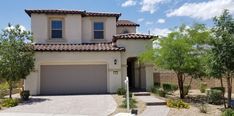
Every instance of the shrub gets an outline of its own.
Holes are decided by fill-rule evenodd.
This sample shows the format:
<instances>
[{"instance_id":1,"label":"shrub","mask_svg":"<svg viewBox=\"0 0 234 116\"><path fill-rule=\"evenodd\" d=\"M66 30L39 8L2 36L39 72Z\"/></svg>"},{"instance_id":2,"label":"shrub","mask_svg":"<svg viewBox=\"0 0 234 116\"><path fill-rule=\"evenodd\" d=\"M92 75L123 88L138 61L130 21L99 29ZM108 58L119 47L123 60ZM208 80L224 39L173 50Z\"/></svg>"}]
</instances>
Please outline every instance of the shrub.
<instances>
[{"instance_id":1,"label":"shrub","mask_svg":"<svg viewBox=\"0 0 234 116\"><path fill-rule=\"evenodd\" d=\"M173 91L171 89L171 87L172 89L171 84L168 84L166 83L162 85L164 91L168 91L166 92Z\"/></svg>"},{"instance_id":2,"label":"shrub","mask_svg":"<svg viewBox=\"0 0 234 116\"><path fill-rule=\"evenodd\" d=\"M126 89L124 88L120 88L116 90L118 91L116 93L119 95L125 95L126 93Z\"/></svg>"},{"instance_id":3,"label":"shrub","mask_svg":"<svg viewBox=\"0 0 234 116\"><path fill-rule=\"evenodd\" d=\"M129 107L132 108L136 108L136 105L137 101L135 99L131 98L129 100ZM126 108L127 108L127 100L125 100L127 99L123 100L121 107Z\"/></svg>"},{"instance_id":4,"label":"shrub","mask_svg":"<svg viewBox=\"0 0 234 116\"><path fill-rule=\"evenodd\" d=\"M222 98L223 100L222 91L221 90L213 89L212 89L207 92L208 102L214 104L218 105L222 104Z\"/></svg>"},{"instance_id":5,"label":"shrub","mask_svg":"<svg viewBox=\"0 0 234 116\"><path fill-rule=\"evenodd\" d=\"M9 85L5 82L4 82L0 84L0 98L2 98L8 94L8 91L7 91L9 87Z\"/></svg>"},{"instance_id":6,"label":"shrub","mask_svg":"<svg viewBox=\"0 0 234 116\"><path fill-rule=\"evenodd\" d=\"M165 97L166 96L166 92L161 88L159 89L158 90L158 95L161 97Z\"/></svg>"},{"instance_id":7,"label":"shrub","mask_svg":"<svg viewBox=\"0 0 234 116\"><path fill-rule=\"evenodd\" d=\"M28 90L20 92L21 100L25 101L29 100L30 92Z\"/></svg>"},{"instance_id":8,"label":"shrub","mask_svg":"<svg viewBox=\"0 0 234 116\"><path fill-rule=\"evenodd\" d=\"M132 92L129 92L129 98L132 98L133 95ZM126 98L126 92L124 95L124 98Z\"/></svg>"},{"instance_id":9,"label":"shrub","mask_svg":"<svg viewBox=\"0 0 234 116\"><path fill-rule=\"evenodd\" d=\"M181 100L177 100L169 99L167 102L167 106L173 108L182 108L189 109L189 105Z\"/></svg>"},{"instance_id":10,"label":"shrub","mask_svg":"<svg viewBox=\"0 0 234 116\"><path fill-rule=\"evenodd\" d=\"M212 87L211 90L221 90L224 94L225 92L225 88L223 87Z\"/></svg>"},{"instance_id":11,"label":"shrub","mask_svg":"<svg viewBox=\"0 0 234 116\"><path fill-rule=\"evenodd\" d=\"M159 88L161 87L161 84L157 82L155 82L154 85L154 87Z\"/></svg>"},{"instance_id":12,"label":"shrub","mask_svg":"<svg viewBox=\"0 0 234 116\"><path fill-rule=\"evenodd\" d=\"M0 90L5 90L9 88L9 86L7 82L4 82L0 84Z\"/></svg>"},{"instance_id":13,"label":"shrub","mask_svg":"<svg viewBox=\"0 0 234 116\"><path fill-rule=\"evenodd\" d=\"M168 92L177 90L178 88L178 86L174 84L170 84L166 83L164 84L163 85L163 89Z\"/></svg>"},{"instance_id":14,"label":"shrub","mask_svg":"<svg viewBox=\"0 0 234 116\"><path fill-rule=\"evenodd\" d=\"M171 85L172 91L174 91L178 90L178 86L174 84Z\"/></svg>"},{"instance_id":15,"label":"shrub","mask_svg":"<svg viewBox=\"0 0 234 116\"><path fill-rule=\"evenodd\" d=\"M207 88L207 84L205 83L201 83L200 86L200 91L201 93L205 93L205 91Z\"/></svg>"},{"instance_id":16,"label":"shrub","mask_svg":"<svg viewBox=\"0 0 234 116\"><path fill-rule=\"evenodd\" d=\"M151 90L152 93L157 93L157 88L156 87L152 87Z\"/></svg>"},{"instance_id":17,"label":"shrub","mask_svg":"<svg viewBox=\"0 0 234 116\"><path fill-rule=\"evenodd\" d=\"M200 112L203 113L207 113L207 105L203 103L202 103L200 107L199 108Z\"/></svg>"},{"instance_id":18,"label":"shrub","mask_svg":"<svg viewBox=\"0 0 234 116\"><path fill-rule=\"evenodd\" d=\"M19 101L18 99L14 99L6 98L8 99L4 99L2 105L4 107L13 107L18 105Z\"/></svg>"},{"instance_id":19,"label":"shrub","mask_svg":"<svg viewBox=\"0 0 234 116\"><path fill-rule=\"evenodd\" d=\"M234 116L234 111L231 109L226 109L222 114L222 116Z\"/></svg>"},{"instance_id":20,"label":"shrub","mask_svg":"<svg viewBox=\"0 0 234 116\"><path fill-rule=\"evenodd\" d=\"M184 95L188 95L190 88L190 86L188 85L184 85L183 89L184 91Z\"/></svg>"}]
</instances>

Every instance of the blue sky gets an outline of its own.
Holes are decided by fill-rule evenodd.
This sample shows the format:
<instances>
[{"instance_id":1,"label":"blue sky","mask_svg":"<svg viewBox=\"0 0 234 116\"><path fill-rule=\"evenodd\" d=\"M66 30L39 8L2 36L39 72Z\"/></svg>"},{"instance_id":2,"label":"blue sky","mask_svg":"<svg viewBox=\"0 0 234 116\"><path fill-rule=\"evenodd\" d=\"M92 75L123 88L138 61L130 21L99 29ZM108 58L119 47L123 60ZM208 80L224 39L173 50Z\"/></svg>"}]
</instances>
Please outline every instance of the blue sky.
<instances>
[{"instance_id":1,"label":"blue sky","mask_svg":"<svg viewBox=\"0 0 234 116\"><path fill-rule=\"evenodd\" d=\"M24 26L28 30L30 30L30 19L23 10L26 9L69 9L93 11L98 11L115 12L122 13L121 19L128 19L140 24L141 25L137 32L146 33L150 30L151 33L158 35L164 35L169 32L173 28L182 24L192 25L194 22L203 23L210 27L212 26L212 17L220 14L225 8L230 10L231 13L234 14L234 0L7 0L5 1L1 1L0 12L0 28L2 29L6 27L9 22L13 24L19 24Z\"/></svg>"}]
</instances>

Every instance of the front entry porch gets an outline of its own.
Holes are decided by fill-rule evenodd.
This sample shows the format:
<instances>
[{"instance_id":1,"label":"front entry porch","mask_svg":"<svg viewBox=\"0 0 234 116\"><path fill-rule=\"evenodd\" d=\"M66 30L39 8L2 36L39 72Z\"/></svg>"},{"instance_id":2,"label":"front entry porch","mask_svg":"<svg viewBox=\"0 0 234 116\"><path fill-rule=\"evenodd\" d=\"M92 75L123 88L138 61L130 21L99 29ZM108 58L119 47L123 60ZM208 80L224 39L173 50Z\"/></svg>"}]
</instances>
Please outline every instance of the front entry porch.
<instances>
[{"instance_id":1,"label":"front entry porch","mask_svg":"<svg viewBox=\"0 0 234 116\"><path fill-rule=\"evenodd\" d=\"M130 91L134 92L145 91L146 91L147 87L146 89L146 69L144 64L140 63L138 59L136 58L138 57L132 57L127 59L127 75L129 79L129 85Z\"/></svg>"}]
</instances>

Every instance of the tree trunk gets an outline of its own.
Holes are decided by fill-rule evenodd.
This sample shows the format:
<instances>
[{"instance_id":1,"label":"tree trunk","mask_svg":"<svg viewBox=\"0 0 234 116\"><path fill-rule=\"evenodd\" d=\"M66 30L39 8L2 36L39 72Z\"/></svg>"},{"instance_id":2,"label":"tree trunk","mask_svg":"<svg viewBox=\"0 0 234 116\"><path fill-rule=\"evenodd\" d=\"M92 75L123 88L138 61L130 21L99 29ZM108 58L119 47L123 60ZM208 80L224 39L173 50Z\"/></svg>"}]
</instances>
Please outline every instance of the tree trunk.
<instances>
[{"instance_id":1,"label":"tree trunk","mask_svg":"<svg viewBox=\"0 0 234 116\"><path fill-rule=\"evenodd\" d=\"M225 92L224 91L222 96L223 98L223 102L225 109L226 107L225 96ZM220 83L222 88L224 88L223 83L223 81L221 77L220 79Z\"/></svg>"},{"instance_id":2,"label":"tree trunk","mask_svg":"<svg viewBox=\"0 0 234 116\"><path fill-rule=\"evenodd\" d=\"M189 84L190 89L191 88L191 84L192 84L193 77L191 77ZM189 92L189 89L188 90Z\"/></svg>"},{"instance_id":3,"label":"tree trunk","mask_svg":"<svg viewBox=\"0 0 234 116\"><path fill-rule=\"evenodd\" d=\"M231 101L232 87L231 78L229 74L228 73L227 82L228 96L228 108L231 108Z\"/></svg>"},{"instance_id":4,"label":"tree trunk","mask_svg":"<svg viewBox=\"0 0 234 116\"><path fill-rule=\"evenodd\" d=\"M12 82L10 81L8 82L9 86L9 98L12 99L12 91L13 87L12 86Z\"/></svg>"},{"instance_id":5,"label":"tree trunk","mask_svg":"<svg viewBox=\"0 0 234 116\"><path fill-rule=\"evenodd\" d=\"M184 99L184 94L183 81L183 77L182 73L178 72L177 75L178 83L180 94L180 98L183 99Z\"/></svg>"}]
</instances>

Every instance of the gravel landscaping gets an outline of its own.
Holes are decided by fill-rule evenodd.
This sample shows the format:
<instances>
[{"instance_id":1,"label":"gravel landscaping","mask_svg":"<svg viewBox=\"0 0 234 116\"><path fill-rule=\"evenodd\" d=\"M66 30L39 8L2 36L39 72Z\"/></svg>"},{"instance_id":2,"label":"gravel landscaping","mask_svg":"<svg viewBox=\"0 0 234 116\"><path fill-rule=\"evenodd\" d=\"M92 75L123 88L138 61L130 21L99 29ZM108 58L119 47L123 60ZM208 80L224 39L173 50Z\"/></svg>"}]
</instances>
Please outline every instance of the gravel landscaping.
<instances>
[{"instance_id":1,"label":"gravel landscaping","mask_svg":"<svg viewBox=\"0 0 234 116\"><path fill-rule=\"evenodd\" d=\"M170 108L170 112L169 112L168 116L200 116L221 116L221 110L223 107L223 105L217 105L209 104L205 104L207 109L207 113L202 113L200 112L200 108L202 103L206 102L206 94L204 93L202 93L198 90L191 90L190 89L189 94L183 101L184 101L190 105L190 108L188 109L182 109ZM179 99L179 94L177 90L174 94L166 96L168 100L170 98Z\"/></svg>"},{"instance_id":2,"label":"gravel landscaping","mask_svg":"<svg viewBox=\"0 0 234 116\"><path fill-rule=\"evenodd\" d=\"M116 112L114 112L109 116L113 116L118 113L123 112L127 112L127 109L125 108L120 107L120 106L122 103L122 102L125 98L122 96L115 94L113 95L112 95L116 102L118 106L115 111ZM138 114L142 113L145 109L146 107L145 103L142 101L133 96L133 98L137 100L137 105L136 103L137 108L136 109L138 110Z\"/></svg>"}]
</instances>

